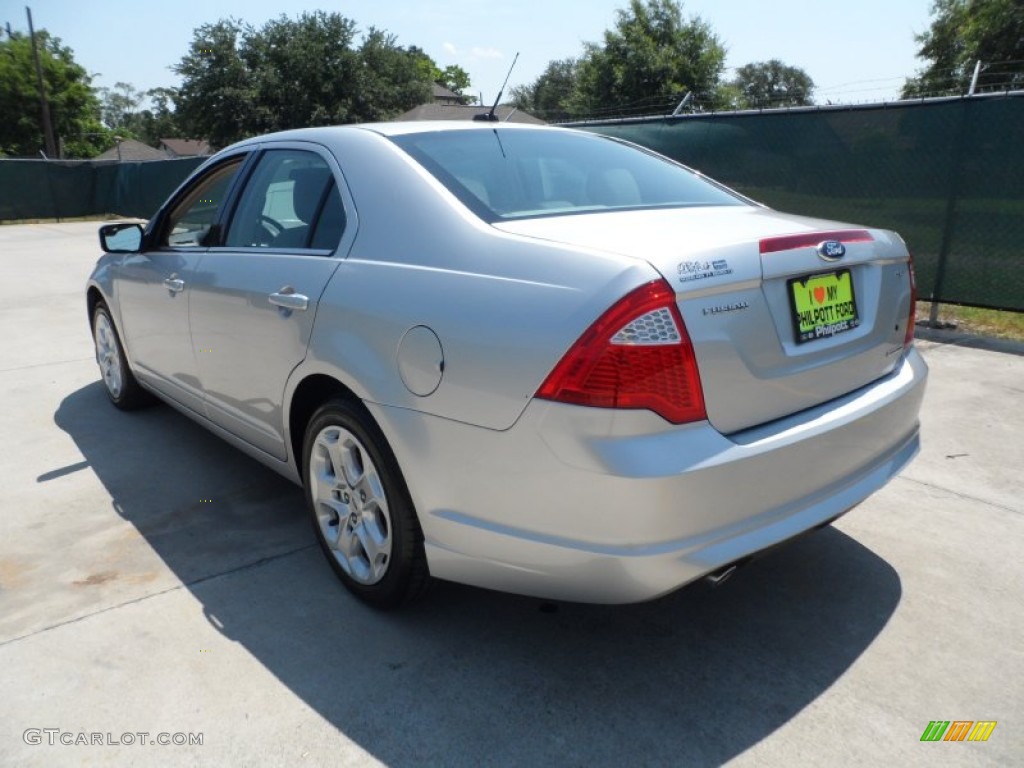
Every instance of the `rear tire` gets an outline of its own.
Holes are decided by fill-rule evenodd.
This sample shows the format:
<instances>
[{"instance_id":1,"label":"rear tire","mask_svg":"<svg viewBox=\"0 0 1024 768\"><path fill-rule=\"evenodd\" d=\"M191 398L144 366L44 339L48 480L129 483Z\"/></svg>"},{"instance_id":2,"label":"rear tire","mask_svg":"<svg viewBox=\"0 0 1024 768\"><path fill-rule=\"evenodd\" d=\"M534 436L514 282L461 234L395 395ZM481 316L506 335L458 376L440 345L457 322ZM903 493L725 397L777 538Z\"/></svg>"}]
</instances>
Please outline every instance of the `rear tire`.
<instances>
[{"instance_id":1,"label":"rear tire","mask_svg":"<svg viewBox=\"0 0 1024 768\"><path fill-rule=\"evenodd\" d=\"M122 410L133 410L152 403L154 397L141 387L130 369L122 344L107 305L101 301L97 303L93 313L92 322L93 337L96 358L107 395L114 406Z\"/></svg>"},{"instance_id":2,"label":"rear tire","mask_svg":"<svg viewBox=\"0 0 1024 768\"><path fill-rule=\"evenodd\" d=\"M375 608L391 609L419 597L429 582L422 532L407 488L395 458L380 429L361 405L347 400L331 400L316 410L307 427L303 447L304 489L312 524L321 548L338 577L355 596Z\"/></svg>"}]
</instances>

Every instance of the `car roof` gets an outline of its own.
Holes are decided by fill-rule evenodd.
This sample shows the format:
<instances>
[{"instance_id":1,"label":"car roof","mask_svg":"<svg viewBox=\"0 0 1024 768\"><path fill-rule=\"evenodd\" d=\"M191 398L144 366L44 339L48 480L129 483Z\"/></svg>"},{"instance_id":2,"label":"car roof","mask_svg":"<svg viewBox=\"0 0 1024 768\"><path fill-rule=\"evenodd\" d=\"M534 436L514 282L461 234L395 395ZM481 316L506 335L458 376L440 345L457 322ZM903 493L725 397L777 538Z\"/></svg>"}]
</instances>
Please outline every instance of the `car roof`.
<instances>
[{"instance_id":1,"label":"car roof","mask_svg":"<svg viewBox=\"0 0 1024 768\"><path fill-rule=\"evenodd\" d=\"M313 127L294 129L251 137L230 146L234 148L270 141L300 140L326 142L355 131L367 131L386 137L432 132L478 130L484 131L500 127L504 131L569 131L558 127L486 121L473 121L427 120L417 121L385 122Z\"/></svg>"},{"instance_id":2,"label":"car roof","mask_svg":"<svg viewBox=\"0 0 1024 768\"><path fill-rule=\"evenodd\" d=\"M422 121L407 121L365 124L354 127L371 130L385 136L394 136L418 133L461 130L487 130L500 127L504 130L528 131L567 130L544 125L514 124L506 122L465 120L456 121L450 120L426 120Z\"/></svg>"}]
</instances>

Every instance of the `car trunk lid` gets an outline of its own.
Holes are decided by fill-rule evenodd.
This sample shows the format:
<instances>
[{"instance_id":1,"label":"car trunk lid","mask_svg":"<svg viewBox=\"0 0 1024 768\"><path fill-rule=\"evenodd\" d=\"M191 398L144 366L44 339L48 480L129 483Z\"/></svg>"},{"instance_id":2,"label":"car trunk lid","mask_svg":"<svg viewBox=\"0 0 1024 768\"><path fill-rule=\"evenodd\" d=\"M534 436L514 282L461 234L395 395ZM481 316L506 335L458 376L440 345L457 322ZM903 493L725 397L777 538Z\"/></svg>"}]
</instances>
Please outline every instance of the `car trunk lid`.
<instances>
[{"instance_id":1,"label":"car trunk lid","mask_svg":"<svg viewBox=\"0 0 1024 768\"><path fill-rule=\"evenodd\" d=\"M858 389L893 370L901 356L911 296L908 256L902 240L894 233L784 214L754 206L630 211L537 218L495 224L502 231L635 257L649 262L672 286L697 358L710 423L726 435L784 417ZM818 248L826 242L842 244Z\"/></svg>"}]
</instances>

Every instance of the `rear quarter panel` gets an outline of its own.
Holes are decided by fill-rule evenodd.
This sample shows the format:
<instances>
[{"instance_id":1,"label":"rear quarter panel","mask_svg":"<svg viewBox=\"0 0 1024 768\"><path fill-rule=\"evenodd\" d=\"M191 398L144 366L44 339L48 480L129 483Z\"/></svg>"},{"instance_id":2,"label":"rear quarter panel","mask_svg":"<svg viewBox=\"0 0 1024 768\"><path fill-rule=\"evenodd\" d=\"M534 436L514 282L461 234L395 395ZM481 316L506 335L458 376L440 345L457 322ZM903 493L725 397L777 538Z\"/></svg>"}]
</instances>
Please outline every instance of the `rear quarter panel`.
<instances>
[{"instance_id":1,"label":"rear quarter panel","mask_svg":"<svg viewBox=\"0 0 1024 768\"><path fill-rule=\"evenodd\" d=\"M378 404L408 408L493 429L510 428L561 356L599 314L632 288L659 276L648 263L585 249L559 246L497 231L466 209L439 183L388 140L368 131L348 134L331 147L345 175L358 212L359 228L353 247L330 282L322 298L302 376L318 371L338 377L360 397ZM397 357L400 342L409 329L421 325L432 329L442 344L444 359L442 381L432 394L420 397L407 390L399 374Z\"/></svg>"}]
</instances>

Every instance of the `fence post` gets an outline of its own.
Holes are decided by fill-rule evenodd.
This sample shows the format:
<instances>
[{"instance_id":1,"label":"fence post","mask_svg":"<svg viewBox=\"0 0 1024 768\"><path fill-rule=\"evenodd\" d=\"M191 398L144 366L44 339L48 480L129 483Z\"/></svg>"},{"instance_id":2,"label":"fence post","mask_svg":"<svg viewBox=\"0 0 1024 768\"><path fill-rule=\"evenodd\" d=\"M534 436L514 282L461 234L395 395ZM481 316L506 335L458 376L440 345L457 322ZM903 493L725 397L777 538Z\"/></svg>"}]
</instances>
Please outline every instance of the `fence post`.
<instances>
[{"instance_id":1,"label":"fence post","mask_svg":"<svg viewBox=\"0 0 1024 768\"><path fill-rule=\"evenodd\" d=\"M959 124L956 130L950 167L947 203L934 285L931 298L931 306L929 318L929 327L936 328L944 327L938 320L938 305L941 299L949 255L955 230L955 224L965 142L967 130L970 98L966 97L960 102L961 110Z\"/></svg>"}]
</instances>

